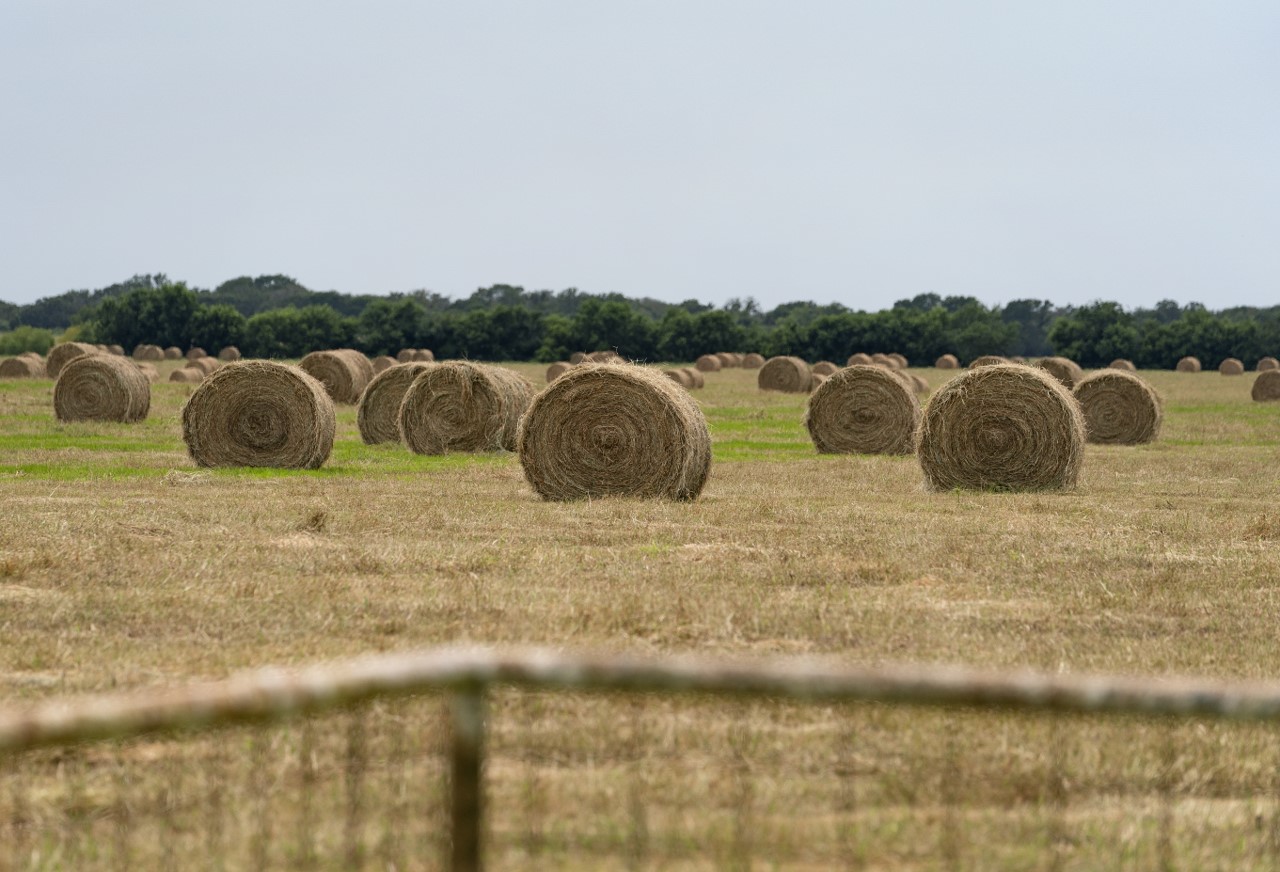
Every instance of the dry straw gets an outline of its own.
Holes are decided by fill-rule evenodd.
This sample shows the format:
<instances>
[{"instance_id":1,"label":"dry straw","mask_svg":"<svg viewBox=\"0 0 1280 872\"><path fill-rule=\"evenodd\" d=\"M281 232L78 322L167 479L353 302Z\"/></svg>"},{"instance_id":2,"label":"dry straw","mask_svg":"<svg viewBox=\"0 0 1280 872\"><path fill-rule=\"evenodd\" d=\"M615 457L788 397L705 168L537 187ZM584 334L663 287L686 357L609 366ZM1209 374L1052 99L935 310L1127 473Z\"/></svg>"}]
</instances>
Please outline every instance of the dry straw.
<instances>
[{"instance_id":1,"label":"dry straw","mask_svg":"<svg viewBox=\"0 0 1280 872\"><path fill-rule=\"evenodd\" d=\"M65 365L72 360L84 355L94 355L99 353L93 345L77 342L66 342L54 346L49 352L46 364L46 373L49 378L57 378Z\"/></svg>"},{"instance_id":2,"label":"dry straw","mask_svg":"<svg viewBox=\"0 0 1280 872\"><path fill-rule=\"evenodd\" d=\"M1255 369L1260 372L1280 369L1280 362L1275 357L1265 356L1258 360Z\"/></svg>"},{"instance_id":3,"label":"dry straw","mask_svg":"<svg viewBox=\"0 0 1280 872\"><path fill-rule=\"evenodd\" d=\"M914 393L919 394L927 393L930 388L929 382L922 376L912 374L910 377L912 381Z\"/></svg>"},{"instance_id":4,"label":"dry straw","mask_svg":"<svg viewBox=\"0 0 1280 872\"><path fill-rule=\"evenodd\" d=\"M1126 359L1116 359L1109 364L1109 368L1129 372L1136 372L1136 366L1130 361Z\"/></svg>"},{"instance_id":5,"label":"dry straw","mask_svg":"<svg viewBox=\"0 0 1280 872\"><path fill-rule=\"evenodd\" d=\"M547 369L545 375L546 382L550 383L570 369L574 365L568 362L561 361L550 364Z\"/></svg>"},{"instance_id":6,"label":"dry straw","mask_svg":"<svg viewBox=\"0 0 1280 872\"><path fill-rule=\"evenodd\" d=\"M881 367L855 365L837 372L816 388L809 400L804 422L817 451L821 453L905 454L913 452L915 433L921 413L918 399L892 372Z\"/></svg>"},{"instance_id":7,"label":"dry straw","mask_svg":"<svg viewBox=\"0 0 1280 872\"><path fill-rule=\"evenodd\" d=\"M182 350L175 346L171 346L164 349L163 354L165 360L175 360L182 359L183 355Z\"/></svg>"},{"instance_id":8,"label":"dry straw","mask_svg":"<svg viewBox=\"0 0 1280 872\"><path fill-rule=\"evenodd\" d=\"M742 367L746 369L759 369L765 362L765 358L761 355L757 353L748 353L743 356Z\"/></svg>"},{"instance_id":9,"label":"dry straw","mask_svg":"<svg viewBox=\"0 0 1280 872\"><path fill-rule=\"evenodd\" d=\"M1132 445L1153 442L1159 434L1163 414L1161 397L1142 379L1131 373L1115 369L1106 369L1094 373L1080 381L1072 391L1086 422L1087 438L1090 443Z\"/></svg>"},{"instance_id":10,"label":"dry straw","mask_svg":"<svg viewBox=\"0 0 1280 872\"><path fill-rule=\"evenodd\" d=\"M821 373L811 372L810 379L811 379L809 388L810 392L817 389L821 385L826 382L829 376Z\"/></svg>"},{"instance_id":11,"label":"dry straw","mask_svg":"<svg viewBox=\"0 0 1280 872\"><path fill-rule=\"evenodd\" d=\"M413 359L416 362L434 362L435 358L434 353L428 349L417 349Z\"/></svg>"},{"instance_id":12,"label":"dry straw","mask_svg":"<svg viewBox=\"0 0 1280 872\"><path fill-rule=\"evenodd\" d=\"M194 391L182 411L183 437L193 461L201 467L258 467L315 469L323 464L332 450L336 425L335 409L323 385L300 368L270 361L254 360L229 364L204 380Z\"/></svg>"},{"instance_id":13,"label":"dry straw","mask_svg":"<svg viewBox=\"0 0 1280 872\"><path fill-rule=\"evenodd\" d=\"M132 355L135 360L142 361L160 361L165 359L165 353L159 346L151 344L139 344L134 350Z\"/></svg>"},{"instance_id":14,"label":"dry straw","mask_svg":"<svg viewBox=\"0 0 1280 872\"><path fill-rule=\"evenodd\" d=\"M216 358L223 362L234 362L240 360L242 356L237 346L227 346L220 350Z\"/></svg>"},{"instance_id":15,"label":"dry straw","mask_svg":"<svg viewBox=\"0 0 1280 872\"><path fill-rule=\"evenodd\" d=\"M204 375L208 375L220 368L222 364L215 358L207 356L189 361L184 366L184 368L197 370Z\"/></svg>"},{"instance_id":16,"label":"dry straw","mask_svg":"<svg viewBox=\"0 0 1280 872\"><path fill-rule=\"evenodd\" d=\"M418 375L405 393L398 415L399 437L414 453L436 455L451 452L469 452L499 450L514 450L519 420L533 398L535 390L527 380L510 370L499 367L454 360L429 367Z\"/></svg>"},{"instance_id":17,"label":"dry straw","mask_svg":"<svg viewBox=\"0 0 1280 872\"><path fill-rule=\"evenodd\" d=\"M973 360L969 363L968 368L972 369L980 367L1009 363L1008 359L998 355L983 355Z\"/></svg>"},{"instance_id":18,"label":"dry straw","mask_svg":"<svg viewBox=\"0 0 1280 872\"><path fill-rule=\"evenodd\" d=\"M655 370L627 364L579 367L539 393L521 423L518 452L527 481L543 499L566 500L610 496L622 496L692 500L703 490L711 466L711 439L704 414L689 394Z\"/></svg>"},{"instance_id":19,"label":"dry straw","mask_svg":"<svg viewBox=\"0 0 1280 872\"><path fill-rule=\"evenodd\" d=\"M1252 386L1251 394L1253 401L1266 402L1280 400L1280 369L1271 369L1259 373Z\"/></svg>"},{"instance_id":20,"label":"dry straw","mask_svg":"<svg viewBox=\"0 0 1280 872\"><path fill-rule=\"evenodd\" d=\"M1069 390L1073 388L1084 376L1082 369L1073 361L1064 357L1055 356L1041 359L1035 365L1049 373Z\"/></svg>"},{"instance_id":21,"label":"dry straw","mask_svg":"<svg viewBox=\"0 0 1280 872\"><path fill-rule=\"evenodd\" d=\"M874 362L871 356L865 353L859 352L851 355L846 362L846 366L861 365L872 365Z\"/></svg>"},{"instance_id":22,"label":"dry straw","mask_svg":"<svg viewBox=\"0 0 1280 872\"><path fill-rule=\"evenodd\" d=\"M812 381L810 370L806 362L799 358L788 356L777 356L769 359L759 371L757 379L759 390L772 390L793 393L805 393L811 389Z\"/></svg>"},{"instance_id":23,"label":"dry straw","mask_svg":"<svg viewBox=\"0 0 1280 872\"><path fill-rule=\"evenodd\" d=\"M206 351L200 347L191 347L186 354L186 359L190 361L201 359L208 356Z\"/></svg>"},{"instance_id":24,"label":"dry straw","mask_svg":"<svg viewBox=\"0 0 1280 872\"><path fill-rule=\"evenodd\" d=\"M400 441L399 414L404 397L410 386L419 374L435 364L421 362L410 362L405 364L398 364L378 374L372 379L360 398L357 413L357 425L363 441L367 444L394 443Z\"/></svg>"},{"instance_id":25,"label":"dry straw","mask_svg":"<svg viewBox=\"0 0 1280 872\"><path fill-rule=\"evenodd\" d=\"M569 362L575 365L582 363L586 360L586 353L579 351L570 354Z\"/></svg>"},{"instance_id":26,"label":"dry straw","mask_svg":"<svg viewBox=\"0 0 1280 872\"><path fill-rule=\"evenodd\" d=\"M906 369L910 365L908 360L904 355L894 352L887 355L889 357L894 361L899 369Z\"/></svg>"},{"instance_id":27,"label":"dry straw","mask_svg":"<svg viewBox=\"0 0 1280 872\"><path fill-rule=\"evenodd\" d=\"M693 382L689 375L687 370L683 369L672 368L662 370L663 375L670 379L670 380L684 388L689 389L693 389Z\"/></svg>"},{"instance_id":28,"label":"dry straw","mask_svg":"<svg viewBox=\"0 0 1280 872\"><path fill-rule=\"evenodd\" d=\"M705 385L705 379L703 374L694 367L686 367L682 369L689 377L691 384L694 389L702 389Z\"/></svg>"},{"instance_id":29,"label":"dry straw","mask_svg":"<svg viewBox=\"0 0 1280 872\"><path fill-rule=\"evenodd\" d=\"M400 350L396 356L397 361L402 363L414 361L417 353L417 349L405 348Z\"/></svg>"},{"instance_id":30,"label":"dry straw","mask_svg":"<svg viewBox=\"0 0 1280 872\"><path fill-rule=\"evenodd\" d=\"M132 362L135 367L146 377L149 383L153 384L159 382L161 377L157 368L151 362Z\"/></svg>"},{"instance_id":31,"label":"dry straw","mask_svg":"<svg viewBox=\"0 0 1280 872\"><path fill-rule=\"evenodd\" d=\"M299 364L300 368L323 384L333 402L344 404L356 404L372 377L372 367L361 353L349 349L313 352L304 357ZM367 370L358 362L363 360Z\"/></svg>"},{"instance_id":32,"label":"dry straw","mask_svg":"<svg viewBox=\"0 0 1280 872\"><path fill-rule=\"evenodd\" d=\"M1191 356L1185 356L1178 361L1175 368L1177 372L1192 373L1196 373L1201 372L1202 366L1198 358Z\"/></svg>"},{"instance_id":33,"label":"dry straw","mask_svg":"<svg viewBox=\"0 0 1280 872\"><path fill-rule=\"evenodd\" d=\"M586 355L586 362L606 363L611 362L620 362L624 359L615 350L600 350Z\"/></svg>"},{"instance_id":34,"label":"dry straw","mask_svg":"<svg viewBox=\"0 0 1280 872\"><path fill-rule=\"evenodd\" d=\"M702 372L715 372L721 370L724 365L718 356L710 354L706 354L697 358L695 362L695 367Z\"/></svg>"},{"instance_id":35,"label":"dry straw","mask_svg":"<svg viewBox=\"0 0 1280 872\"><path fill-rule=\"evenodd\" d=\"M1076 485L1083 457L1085 424L1077 403L1056 379L1040 369L1013 364L974 368L955 378L937 392L925 410L917 438L917 452L928 488L939 491L961 488L1009 491L1034 491L1068 488Z\"/></svg>"},{"instance_id":36,"label":"dry straw","mask_svg":"<svg viewBox=\"0 0 1280 872\"><path fill-rule=\"evenodd\" d=\"M942 369L959 369L959 359L954 355L948 353L938 357L935 363L935 368Z\"/></svg>"},{"instance_id":37,"label":"dry straw","mask_svg":"<svg viewBox=\"0 0 1280 872\"><path fill-rule=\"evenodd\" d=\"M43 361L33 357L20 356L0 361L0 378L44 378L46 373Z\"/></svg>"},{"instance_id":38,"label":"dry straw","mask_svg":"<svg viewBox=\"0 0 1280 872\"><path fill-rule=\"evenodd\" d=\"M738 360L734 354L725 352L721 352L714 355L716 357L720 360L722 368L735 368L738 364Z\"/></svg>"},{"instance_id":39,"label":"dry straw","mask_svg":"<svg viewBox=\"0 0 1280 872\"><path fill-rule=\"evenodd\" d=\"M839 371L840 367L829 361L823 361L816 362L811 368L811 372L819 375L829 376Z\"/></svg>"},{"instance_id":40,"label":"dry straw","mask_svg":"<svg viewBox=\"0 0 1280 872\"><path fill-rule=\"evenodd\" d=\"M1229 376L1242 375L1244 372L1244 367L1242 362L1235 358L1227 358L1220 364L1219 369L1220 375Z\"/></svg>"},{"instance_id":41,"label":"dry straw","mask_svg":"<svg viewBox=\"0 0 1280 872\"><path fill-rule=\"evenodd\" d=\"M372 368L375 376L395 366L398 362L394 357L383 355L374 358L372 361Z\"/></svg>"},{"instance_id":42,"label":"dry straw","mask_svg":"<svg viewBox=\"0 0 1280 872\"><path fill-rule=\"evenodd\" d=\"M894 369L898 369L899 367L896 360L884 353L875 353L871 355L872 363Z\"/></svg>"},{"instance_id":43,"label":"dry straw","mask_svg":"<svg viewBox=\"0 0 1280 872\"><path fill-rule=\"evenodd\" d=\"M118 344L111 344L106 348L112 355L119 356L125 356L124 348Z\"/></svg>"},{"instance_id":44,"label":"dry straw","mask_svg":"<svg viewBox=\"0 0 1280 872\"><path fill-rule=\"evenodd\" d=\"M195 367L185 367L171 371L168 381L172 383L182 383L197 384L204 380L205 374L203 370Z\"/></svg>"},{"instance_id":45,"label":"dry straw","mask_svg":"<svg viewBox=\"0 0 1280 872\"><path fill-rule=\"evenodd\" d=\"M146 419L150 406L150 383L132 362L116 356L97 354L86 354L72 359L63 368L54 387L54 411L59 421L98 421L132 423Z\"/></svg>"}]
</instances>

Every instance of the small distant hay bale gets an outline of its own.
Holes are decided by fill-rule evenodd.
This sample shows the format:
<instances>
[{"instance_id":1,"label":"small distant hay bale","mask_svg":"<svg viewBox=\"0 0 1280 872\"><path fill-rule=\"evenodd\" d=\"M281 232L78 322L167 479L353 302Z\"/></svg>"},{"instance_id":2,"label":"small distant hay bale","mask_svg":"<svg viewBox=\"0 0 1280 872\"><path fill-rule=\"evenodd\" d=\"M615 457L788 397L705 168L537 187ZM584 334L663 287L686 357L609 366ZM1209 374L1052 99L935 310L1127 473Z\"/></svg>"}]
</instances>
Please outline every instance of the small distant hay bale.
<instances>
[{"instance_id":1,"label":"small distant hay bale","mask_svg":"<svg viewBox=\"0 0 1280 872\"><path fill-rule=\"evenodd\" d=\"M671 368L662 370L663 375L682 387L688 389L693 389L693 383L687 371L682 368Z\"/></svg>"},{"instance_id":2,"label":"small distant hay bale","mask_svg":"<svg viewBox=\"0 0 1280 872\"><path fill-rule=\"evenodd\" d=\"M314 469L320 467L331 454L336 427L335 408L323 385L300 368L272 361L256 360L231 363L204 380L194 391L182 411L182 433L192 460L201 467L256 467Z\"/></svg>"},{"instance_id":3,"label":"small distant hay bale","mask_svg":"<svg viewBox=\"0 0 1280 872\"><path fill-rule=\"evenodd\" d=\"M237 346L228 346L221 349L217 356L218 360L225 362L232 362L240 360L242 356Z\"/></svg>"},{"instance_id":4,"label":"small distant hay bale","mask_svg":"<svg viewBox=\"0 0 1280 872\"><path fill-rule=\"evenodd\" d=\"M348 405L357 403L372 377L372 367L361 353L349 349L313 352L304 357L299 364L300 368L323 384L333 402ZM368 367L368 372L358 364L362 359Z\"/></svg>"},{"instance_id":5,"label":"small distant hay bale","mask_svg":"<svg viewBox=\"0 0 1280 872\"><path fill-rule=\"evenodd\" d=\"M1058 380L1041 369L1013 364L980 366L957 376L935 394L925 410L917 437L917 453L929 490L942 491L958 488L1009 491L1037 491L1075 487L1083 459L1086 426L1078 405Z\"/></svg>"},{"instance_id":6,"label":"small distant hay bale","mask_svg":"<svg viewBox=\"0 0 1280 872\"><path fill-rule=\"evenodd\" d=\"M914 394L888 369L877 366L854 365L837 372L816 388L809 400L804 422L819 453L908 454L914 450L914 438L921 414L920 405Z\"/></svg>"},{"instance_id":7,"label":"small distant hay bale","mask_svg":"<svg viewBox=\"0 0 1280 872\"><path fill-rule=\"evenodd\" d=\"M757 353L748 353L743 356L742 367L746 369L759 369L765 362L765 358L761 355Z\"/></svg>"},{"instance_id":8,"label":"small distant hay bale","mask_svg":"<svg viewBox=\"0 0 1280 872\"><path fill-rule=\"evenodd\" d=\"M191 347L186 353L186 359L190 361L201 359L208 356L206 351L200 347Z\"/></svg>"},{"instance_id":9,"label":"small distant hay bale","mask_svg":"<svg viewBox=\"0 0 1280 872\"><path fill-rule=\"evenodd\" d=\"M1280 369L1280 360L1271 356L1264 356L1258 360L1255 369L1258 372L1262 372Z\"/></svg>"},{"instance_id":10,"label":"small distant hay bale","mask_svg":"<svg viewBox=\"0 0 1280 872\"><path fill-rule=\"evenodd\" d=\"M927 393L930 389L929 382L921 376L912 374L910 375L913 385L914 393L919 394Z\"/></svg>"},{"instance_id":11,"label":"small distant hay bale","mask_svg":"<svg viewBox=\"0 0 1280 872\"><path fill-rule=\"evenodd\" d=\"M829 361L824 360L813 364L811 368L811 373L820 374L825 376L829 376L839 371L840 367Z\"/></svg>"},{"instance_id":12,"label":"small distant hay bale","mask_svg":"<svg viewBox=\"0 0 1280 872\"><path fill-rule=\"evenodd\" d=\"M1020 355L1012 355L1006 359L1011 363L1023 364L1027 364L1027 359Z\"/></svg>"},{"instance_id":13,"label":"small distant hay bale","mask_svg":"<svg viewBox=\"0 0 1280 872\"><path fill-rule=\"evenodd\" d=\"M160 381L161 377L157 368L150 362L130 362L145 376L149 383L154 384Z\"/></svg>"},{"instance_id":14,"label":"small distant hay bale","mask_svg":"<svg viewBox=\"0 0 1280 872\"><path fill-rule=\"evenodd\" d=\"M1085 419L1087 439L1089 443L1131 445L1152 442L1158 437L1163 417L1162 402L1158 394L1141 378L1127 371L1108 368L1094 373L1081 380L1072 391Z\"/></svg>"},{"instance_id":15,"label":"small distant hay bale","mask_svg":"<svg viewBox=\"0 0 1280 872\"><path fill-rule=\"evenodd\" d=\"M810 377L810 382L809 391L811 392L827 381L829 376L819 373L811 372Z\"/></svg>"},{"instance_id":16,"label":"small distant hay bale","mask_svg":"<svg viewBox=\"0 0 1280 872\"><path fill-rule=\"evenodd\" d=\"M34 357L18 356L0 362L0 378L44 378L46 373L44 363Z\"/></svg>"},{"instance_id":17,"label":"small distant hay bale","mask_svg":"<svg viewBox=\"0 0 1280 872\"><path fill-rule=\"evenodd\" d=\"M372 368L375 376L398 364L398 361L394 357L383 355L374 358L372 361Z\"/></svg>"},{"instance_id":18,"label":"small distant hay bale","mask_svg":"<svg viewBox=\"0 0 1280 872\"><path fill-rule=\"evenodd\" d=\"M398 422L401 441L415 453L433 455L460 452L515 450L518 422L535 395L534 386L521 376L505 368L455 360L429 367L415 378L406 392L399 413Z\"/></svg>"},{"instance_id":19,"label":"small distant hay bale","mask_svg":"<svg viewBox=\"0 0 1280 872\"><path fill-rule=\"evenodd\" d=\"M1003 356L995 355L985 355L977 357L969 363L968 368L972 369L980 367L996 365L1009 363L1010 361Z\"/></svg>"},{"instance_id":20,"label":"small distant hay bale","mask_svg":"<svg viewBox=\"0 0 1280 872\"><path fill-rule=\"evenodd\" d=\"M165 359L165 351L156 345L143 343L135 347L132 355L135 360L142 361L159 361Z\"/></svg>"},{"instance_id":21,"label":"small distant hay bale","mask_svg":"<svg viewBox=\"0 0 1280 872\"><path fill-rule=\"evenodd\" d=\"M959 369L959 360L955 355L947 353L940 356L935 362L935 368L942 369Z\"/></svg>"},{"instance_id":22,"label":"small distant hay bale","mask_svg":"<svg viewBox=\"0 0 1280 872\"><path fill-rule=\"evenodd\" d=\"M624 359L615 351L607 348L607 350L600 350L586 355L586 362L606 363L613 362L620 362Z\"/></svg>"},{"instance_id":23,"label":"small distant hay bale","mask_svg":"<svg viewBox=\"0 0 1280 872\"><path fill-rule=\"evenodd\" d=\"M721 352L713 355L720 360L722 368L733 368L737 366L737 358L731 353Z\"/></svg>"},{"instance_id":24,"label":"small distant hay bale","mask_svg":"<svg viewBox=\"0 0 1280 872\"><path fill-rule=\"evenodd\" d=\"M400 350L396 356L397 361L401 363L410 362L416 360L417 349L405 348Z\"/></svg>"},{"instance_id":25,"label":"small distant hay bale","mask_svg":"<svg viewBox=\"0 0 1280 872\"><path fill-rule=\"evenodd\" d=\"M693 367L686 367L682 369L688 374L693 389L702 389L705 385L705 380L704 375L700 371Z\"/></svg>"},{"instance_id":26,"label":"small distant hay bale","mask_svg":"<svg viewBox=\"0 0 1280 872\"><path fill-rule=\"evenodd\" d=\"M434 362L436 358L433 352L429 349L417 349L414 358L413 358L415 362Z\"/></svg>"},{"instance_id":27,"label":"small distant hay bale","mask_svg":"<svg viewBox=\"0 0 1280 872\"><path fill-rule=\"evenodd\" d=\"M163 355L165 360L177 360L183 358L183 353L177 346L171 346L163 349Z\"/></svg>"},{"instance_id":28,"label":"small distant hay bale","mask_svg":"<svg viewBox=\"0 0 1280 872\"><path fill-rule=\"evenodd\" d=\"M215 358L207 356L190 360L184 365L184 368L197 370L204 375L208 375L220 368L222 364Z\"/></svg>"},{"instance_id":29,"label":"small distant hay bale","mask_svg":"<svg viewBox=\"0 0 1280 872\"><path fill-rule=\"evenodd\" d=\"M570 354L569 362L575 365L585 362L586 357L586 353L579 351Z\"/></svg>"},{"instance_id":30,"label":"small distant hay bale","mask_svg":"<svg viewBox=\"0 0 1280 872\"><path fill-rule=\"evenodd\" d=\"M53 346L49 352L46 362L46 371L47 377L56 379L60 374L64 366L72 360L81 356L100 354L94 346L86 343L74 342L66 342Z\"/></svg>"},{"instance_id":31,"label":"small distant hay bale","mask_svg":"<svg viewBox=\"0 0 1280 872\"><path fill-rule=\"evenodd\" d=\"M1221 375L1228 376L1242 375L1244 372L1244 366L1241 361L1235 358L1228 358L1223 360L1219 367L1219 372Z\"/></svg>"},{"instance_id":32,"label":"small distant hay bale","mask_svg":"<svg viewBox=\"0 0 1280 872\"><path fill-rule=\"evenodd\" d=\"M517 450L527 481L543 499L559 501L611 496L670 499L685 501L696 499L705 485L711 467L711 439L704 414L688 393L653 369L625 364L578 367L538 394L521 423Z\"/></svg>"},{"instance_id":33,"label":"small distant hay bale","mask_svg":"<svg viewBox=\"0 0 1280 872\"><path fill-rule=\"evenodd\" d=\"M875 362L871 356L865 353L860 352L851 355L846 362L846 366L863 365L871 365Z\"/></svg>"},{"instance_id":34,"label":"small distant hay bale","mask_svg":"<svg viewBox=\"0 0 1280 872\"><path fill-rule=\"evenodd\" d=\"M894 352L887 355L889 357L897 364L897 368L902 369L908 368L909 362L905 356L899 353Z\"/></svg>"},{"instance_id":35,"label":"small distant hay bale","mask_svg":"<svg viewBox=\"0 0 1280 872\"><path fill-rule=\"evenodd\" d=\"M202 369L195 367L186 367L177 369L170 373L168 381L172 383L182 383L197 384L202 382L206 376Z\"/></svg>"},{"instance_id":36,"label":"small distant hay bale","mask_svg":"<svg viewBox=\"0 0 1280 872\"><path fill-rule=\"evenodd\" d=\"M1067 388L1071 389L1084 378L1083 370L1073 361L1064 357L1054 356L1041 359L1036 362L1035 366L1048 372Z\"/></svg>"},{"instance_id":37,"label":"small distant hay bale","mask_svg":"<svg viewBox=\"0 0 1280 872\"><path fill-rule=\"evenodd\" d=\"M124 349L120 344L109 344L107 347L108 352L113 355L122 357L126 355Z\"/></svg>"},{"instance_id":38,"label":"small distant hay bale","mask_svg":"<svg viewBox=\"0 0 1280 872\"><path fill-rule=\"evenodd\" d=\"M1202 365L1198 358L1191 356L1185 356L1178 361L1175 368L1176 372L1193 373L1199 373L1202 369Z\"/></svg>"},{"instance_id":39,"label":"small distant hay bale","mask_svg":"<svg viewBox=\"0 0 1280 872\"><path fill-rule=\"evenodd\" d=\"M1129 372L1136 372L1136 366L1130 361L1126 359L1116 359L1109 364L1109 368Z\"/></svg>"},{"instance_id":40,"label":"small distant hay bale","mask_svg":"<svg viewBox=\"0 0 1280 872\"><path fill-rule=\"evenodd\" d=\"M767 361L759 370L757 380L759 389L796 393L805 393L811 389L812 379L808 364L800 358L791 356L775 356Z\"/></svg>"},{"instance_id":41,"label":"small distant hay bale","mask_svg":"<svg viewBox=\"0 0 1280 872\"><path fill-rule=\"evenodd\" d=\"M1251 392L1252 400L1260 402L1268 402L1280 400L1280 369L1270 369L1259 373L1254 382Z\"/></svg>"},{"instance_id":42,"label":"small distant hay bale","mask_svg":"<svg viewBox=\"0 0 1280 872\"><path fill-rule=\"evenodd\" d=\"M884 366L893 369L899 369L898 362L888 355L881 353L875 353L871 355L871 360L873 364Z\"/></svg>"},{"instance_id":43,"label":"small distant hay bale","mask_svg":"<svg viewBox=\"0 0 1280 872\"><path fill-rule=\"evenodd\" d=\"M546 382L549 384L573 367L572 363L561 361L550 364L547 369L545 375Z\"/></svg>"},{"instance_id":44,"label":"small distant hay bale","mask_svg":"<svg viewBox=\"0 0 1280 872\"><path fill-rule=\"evenodd\" d=\"M54 386L54 409L58 421L95 421L132 423L146 419L150 406L150 383L132 362L111 355L85 354L74 358L64 365Z\"/></svg>"},{"instance_id":45,"label":"small distant hay bale","mask_svg":"<svg viewBox=\"0 0 1280 872\"><path fill-rule=\"evenodd\" d=\"M424 362L410 362L403 364L398 364L381 372L372 379L361 396L357 411L357 425L363 441L368 445L400 442L399 415L405 394L419 374L435 364Z\"/></svg>"},{"instance_id":46,"label":"small distant hay bale","mask_svg":"<svg viewBox=\"0 0 1280 872\"><path fill-rule=\"evenodd\" d=\"M702 372L715 372L719 371L723 368L723 364L718 356L710 354L704 354L695 360L695 367Z\"/></svg>"}]
</instances>

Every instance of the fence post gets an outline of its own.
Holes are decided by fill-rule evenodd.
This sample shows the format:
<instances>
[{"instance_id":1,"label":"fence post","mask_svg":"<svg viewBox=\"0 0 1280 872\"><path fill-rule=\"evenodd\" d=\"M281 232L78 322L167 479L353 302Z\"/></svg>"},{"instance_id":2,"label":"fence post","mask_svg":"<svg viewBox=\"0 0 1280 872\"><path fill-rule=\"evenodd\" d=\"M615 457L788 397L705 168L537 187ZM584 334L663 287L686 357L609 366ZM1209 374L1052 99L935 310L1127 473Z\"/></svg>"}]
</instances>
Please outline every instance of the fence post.
<instances>
[{"instance_id":1,"label":"fence post","mask_svg":"<svg viewBox=\"0 0 1280 872\"><path fill-rule=\"evenodd\" d=\"M483 788L482 777L485 737L485 689L478 685L457 691L450 699L452 733L450 754L451 788L450 794L451 830L449 868L453 872L480 872L482 867L483 807Z\"/></svg>"}]
</instances>

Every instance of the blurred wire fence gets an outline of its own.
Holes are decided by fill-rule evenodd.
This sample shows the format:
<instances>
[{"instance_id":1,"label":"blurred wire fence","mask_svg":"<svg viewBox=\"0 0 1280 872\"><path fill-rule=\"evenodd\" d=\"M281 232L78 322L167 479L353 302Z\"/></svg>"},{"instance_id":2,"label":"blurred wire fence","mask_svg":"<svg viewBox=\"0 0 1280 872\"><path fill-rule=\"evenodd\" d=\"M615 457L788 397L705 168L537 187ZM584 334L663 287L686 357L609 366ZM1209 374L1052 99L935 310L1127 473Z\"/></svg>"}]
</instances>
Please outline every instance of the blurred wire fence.
<instances>
[{"instance_id":1,"label":"blurred wire fence","mask_svg":"<svg viewBox=\"0 0 1280 872\"><path fill-rule=\"evenodd\" d=\"M0 715L0 869L773 869L1280 869L1280 687L983 673L954 669L849 669L794 659L747 663L677 658L645 660L566 655L537 650L447 649L283 672L269 671L158 695L62 700Z\"/></svg>"}]
</instances>

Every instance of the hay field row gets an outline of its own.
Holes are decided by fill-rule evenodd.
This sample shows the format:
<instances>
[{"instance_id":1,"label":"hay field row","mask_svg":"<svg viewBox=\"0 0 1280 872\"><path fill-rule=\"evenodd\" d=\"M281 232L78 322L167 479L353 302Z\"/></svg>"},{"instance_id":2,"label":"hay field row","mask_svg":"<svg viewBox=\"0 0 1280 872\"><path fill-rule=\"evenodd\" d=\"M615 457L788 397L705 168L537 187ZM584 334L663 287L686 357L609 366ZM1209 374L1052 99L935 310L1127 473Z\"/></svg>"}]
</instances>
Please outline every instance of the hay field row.
<instances>
[{"instance_id":1,"label":"hay field row","mask_svg":"<svg viewBox=\"0 0 1280 872\"><path fill-rule=\"evenodd\" d=\"M929 661L1056 670L1274 678L1280 671L1272 617L1280 599L1280 513L1276 507L1280 409L1249 399L1253 376L1142 372L1166 399L1160 440L1141 447L1087 446L1080 488L1061 494L926 493L915 457L816 455L801 422L806 396L760 392L752 370L724 370L693 395L711 422L714 462L707 490L693 504L616 500L561 504L537 500L510 454L426 456L360 442L353 407L340 407L334 455L319 471L197 470L184 453L177 417L192 385L154 384L150 417L138 425L57 425L47 381L0 382L0 700L8 705L63 693L153 686L253 667L469 640L653 652L808 653L863 663ZM946 850L947 825L962 858L989 850L985 827L1010 842L1007 866L1034 865L1019 846L1044 837L1050 750L1062 746L1068 777L1059 854L1080 869L1127 851L1139 868L1157 856L1159 798L1168 795L1186 858L1243 857L1264 866L1276 813L1273 773L1280 756L1276 737L1242 729L1188 728L1177 734L1177 778L1161 763L1168 734L1152 725L1075 723L1061 729L997 717L956 719L891 712L509 696L494 702L500 748L515 748L492 769L498 827L505 809L524 822L532 783L546 839L547 865L598 866L627 852L627 798L639 782L652 812L653 855L677 866L729 866L742 837L729 812L746 802L756 816L753 857L824 869L843 855L838 814L883 837L858 848L873 867L930 868ZM517 831L495 834L498 865L518 868L535 848ZM847 796L837 770L857 773L857 787ZM951 373L918 369L937 389ZM539 384L543 366L511 365ZM617 744L619 729L646 739Z\"/></svg>"}]
</instances>

